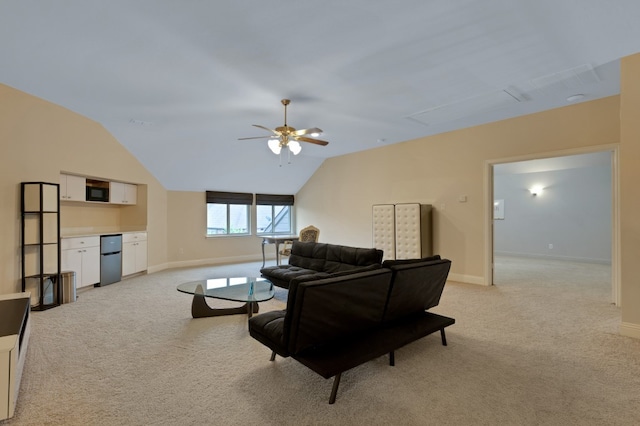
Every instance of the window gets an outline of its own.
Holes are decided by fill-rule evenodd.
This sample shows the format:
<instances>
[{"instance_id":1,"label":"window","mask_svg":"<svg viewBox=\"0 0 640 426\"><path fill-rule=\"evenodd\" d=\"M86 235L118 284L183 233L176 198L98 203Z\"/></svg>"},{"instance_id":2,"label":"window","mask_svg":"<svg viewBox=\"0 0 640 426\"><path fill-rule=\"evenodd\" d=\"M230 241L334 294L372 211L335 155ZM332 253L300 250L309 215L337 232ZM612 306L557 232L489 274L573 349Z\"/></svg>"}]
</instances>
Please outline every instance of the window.
<instances>
[{"instance_id":1,"label":"window","mask_svg":"<svg viewBox=\"0 0 640 426\"><path fill-rule=\"evenodd\" d=\"M207 211L207 236L224 235L250 235L250 207L253 201L253 194L245 193L235 193L211 191L206 191Z\"/></svg>"},{"instance_id":2,"label":"window","mask_svg":"<svg viewBox=\"0 0 640 426\"><path fill-rule=\"evenodd\" d=\"M292 231L292 206L294 202L294 195L278 195L256 194L256 224L257 234L273 233L290 234Z\"/></svg>"}]
</instances>

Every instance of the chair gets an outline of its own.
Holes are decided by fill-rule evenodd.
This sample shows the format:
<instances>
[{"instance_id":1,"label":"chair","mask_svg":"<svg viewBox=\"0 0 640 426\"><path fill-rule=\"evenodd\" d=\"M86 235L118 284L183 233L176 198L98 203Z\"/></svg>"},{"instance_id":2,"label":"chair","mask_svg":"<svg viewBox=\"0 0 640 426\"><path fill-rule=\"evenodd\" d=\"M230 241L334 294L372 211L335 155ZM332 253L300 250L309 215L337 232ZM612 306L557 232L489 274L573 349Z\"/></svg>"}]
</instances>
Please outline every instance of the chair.
<instances>
[{"instance_id":1,"label":"chair","mask_svg":"<svg viewBox=\"0 0 640 426\"><path fill-rule=\"evenodd\" d=\"M318 242L319 234L319 229L313 226L308 226L300 230L299 237L298 241L307 242ZM282 256L290 256L291 252L291 248L293 241L284 241L282 250L278 253Z\"/></svg>"}]
</instances>

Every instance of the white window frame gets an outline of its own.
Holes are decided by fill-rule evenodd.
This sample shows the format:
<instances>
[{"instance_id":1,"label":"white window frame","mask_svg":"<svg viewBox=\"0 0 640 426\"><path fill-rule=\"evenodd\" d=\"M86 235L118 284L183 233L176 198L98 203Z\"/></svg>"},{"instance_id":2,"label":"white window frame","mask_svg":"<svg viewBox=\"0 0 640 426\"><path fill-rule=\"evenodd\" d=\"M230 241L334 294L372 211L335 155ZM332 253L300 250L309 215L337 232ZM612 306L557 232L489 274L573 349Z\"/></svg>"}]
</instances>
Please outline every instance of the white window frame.
<instances>
[{"instance_id":1,"label":"white window frame","mask_svg":"<svg viewBox=\"0 0 640 426\"><path fill-rule=\"evenodd\" d=\"M207 207L207 212L206 235L208 238L210 237L214 238L236 236L251 236L251 205L246 204L218 203L206 203ZM216 234L209 233L209 228L208 207L210 204L213 205L226 206L226 233L214 233ZM236 232L238 233L231 232L231 206L242 207L246 208L246 216L247 220L246 225L247 232Z\"/></svg>"}]
</instances>

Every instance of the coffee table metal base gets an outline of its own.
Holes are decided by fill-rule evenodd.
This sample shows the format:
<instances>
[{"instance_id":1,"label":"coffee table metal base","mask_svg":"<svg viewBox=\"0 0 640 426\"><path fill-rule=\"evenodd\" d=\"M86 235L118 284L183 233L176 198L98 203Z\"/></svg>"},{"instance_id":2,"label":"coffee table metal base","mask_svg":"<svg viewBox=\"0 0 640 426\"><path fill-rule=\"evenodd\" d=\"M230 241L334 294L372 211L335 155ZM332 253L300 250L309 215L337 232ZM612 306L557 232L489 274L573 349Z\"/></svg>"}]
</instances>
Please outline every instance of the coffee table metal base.
<instances>
[{"instance_id":1,"label":"coffee table metal base","mask_svg":"<svg viewBox=\"0 0 640 426\"><path fill-rule=\"evenodd\" d=\"M202 286L198 285L194 294L191 310L193 318L200 318L239 314L247 314L250 319L253 313L259 313L259 307L257 302L247 302L242 306L234 308L211 308L205 301L204 291Z\"/></svg>"}]
</instances>

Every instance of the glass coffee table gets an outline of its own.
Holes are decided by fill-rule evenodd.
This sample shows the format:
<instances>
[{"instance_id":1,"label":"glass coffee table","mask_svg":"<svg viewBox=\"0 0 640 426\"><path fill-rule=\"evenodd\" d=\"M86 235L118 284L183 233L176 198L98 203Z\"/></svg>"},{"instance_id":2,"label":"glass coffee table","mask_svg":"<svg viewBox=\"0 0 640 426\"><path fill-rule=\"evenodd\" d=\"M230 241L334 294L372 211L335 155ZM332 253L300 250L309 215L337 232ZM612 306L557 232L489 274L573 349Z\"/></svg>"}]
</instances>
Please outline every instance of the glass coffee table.
<instances>
[{"instance_id":1,"label":"glass coffee table","mask_svg":"<svg viewBox=\"0 0 640 426\"><path fill-rule=\"evenodd\" d=\"M263 302L272 299L275 293L273 284L264 278L242 277L232 278L213 278L183 283L177 286L178 291L193 295L192 308L192 318L198 318L246 313L250 317L259 311L258 302ZM205 300L206 297L246 303L242 306L234 308L220 308L216 309L209 307Z\"/></svg>"}]
</instances>

